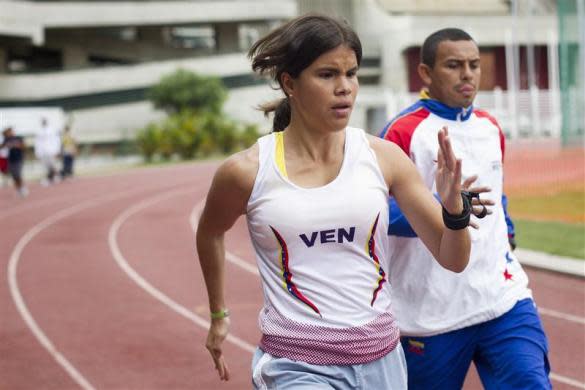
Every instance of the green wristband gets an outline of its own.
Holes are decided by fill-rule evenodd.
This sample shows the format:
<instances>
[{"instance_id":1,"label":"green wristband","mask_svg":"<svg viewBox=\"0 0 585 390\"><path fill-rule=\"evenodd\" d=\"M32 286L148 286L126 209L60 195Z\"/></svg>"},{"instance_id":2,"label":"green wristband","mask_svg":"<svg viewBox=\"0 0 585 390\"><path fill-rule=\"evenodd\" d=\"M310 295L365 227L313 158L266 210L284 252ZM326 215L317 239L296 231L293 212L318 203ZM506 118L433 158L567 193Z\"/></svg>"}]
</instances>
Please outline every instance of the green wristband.
<instances>
[{"instance_id":1,"label":"green wristband","mask_svg":"<svg viewBox=\"0 0 585 390\"><path fill-rule=\"evenodd\" d=\"M211 319L222 319L227 317L231 314L230 313L228 309L222 309L222 310L215 312L211 312L210 315Z\"/></svg>"}]
</instances>

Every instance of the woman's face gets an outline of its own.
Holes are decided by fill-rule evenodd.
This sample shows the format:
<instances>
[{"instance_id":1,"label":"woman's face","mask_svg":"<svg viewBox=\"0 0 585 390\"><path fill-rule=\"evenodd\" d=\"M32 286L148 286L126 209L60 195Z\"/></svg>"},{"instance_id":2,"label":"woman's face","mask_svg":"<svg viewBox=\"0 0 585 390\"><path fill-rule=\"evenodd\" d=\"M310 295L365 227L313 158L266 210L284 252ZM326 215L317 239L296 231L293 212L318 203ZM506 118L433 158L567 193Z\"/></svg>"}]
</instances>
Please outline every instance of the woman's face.
<instances>
[{"instance_id":1,"label":"woman's face","mask_svg":"<svg viewBox=\"0 0 585 390\"><path fill-rule=\"evenodd\" d=\"M297 78L293 79L287 74L283 84L289 96L292 108L292 121L299 121L307 128L329 131L341 130L347 127L359 87L357 76L358 65L355 52L345 45L341 45L318 57L311 65L303 70Z\"/></svg>"}]
</instances>

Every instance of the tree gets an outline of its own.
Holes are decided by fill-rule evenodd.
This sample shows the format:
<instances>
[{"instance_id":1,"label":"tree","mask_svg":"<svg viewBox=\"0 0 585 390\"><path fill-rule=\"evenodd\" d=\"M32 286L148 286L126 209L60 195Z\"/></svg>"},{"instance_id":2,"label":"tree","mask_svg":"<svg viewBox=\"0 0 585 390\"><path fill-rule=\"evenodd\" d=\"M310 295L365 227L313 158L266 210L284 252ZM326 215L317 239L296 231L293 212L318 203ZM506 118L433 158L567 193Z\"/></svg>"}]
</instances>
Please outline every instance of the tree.
<instances>
[{"instance_id":1,"label":"tree","mask_svg":"<svg viewBox=\"0 0 585 390\"><path fill-rule=\"evenodd\" d=\"M189 110L197 113L202 112L210 112L219 114L224 103L227 97L227 90L220 79L213 77L201 76L197 74L183 69L179 69L173 73L163 77L158 84L153 87L148 91L147 96L153 103L155 107L166 111L170 114L178 113L184 110Z\"/></svg>"},{"instance_id":2,"label":"tree","mask_svg":"<svg viewBox=\"0 0 585 390\"><path fill-rule=\"evenodd\" d=\"M139 131L137 135L136 140L137 145L140 152L144 157L147 162L151 162L154 156L159 150L162 136L161 128L155 123L149 123L146 127Z\"/></svg>"},{"instance_id":3,"label":"tree","mask_svg":"<svg viewBox=\"0 0 585 390\"><path fill-rule=\"evenodd\" d=\"M151 123L138 132L136 140L139 149L147 162L157 159L168 160L175 157L186 159L209 156L215 154L227 154L242 148L248 147L255 142L259 135L257 127L253 125L242 126L224 116L221 111L223 104L227 97L227 90L221 81L217 78L201 76L187 70L179 70L162 78L159 83L149 90L148 97L157 108L164 109L169 115L163 120L158 123Z\"/></svg>"}]
</instances>

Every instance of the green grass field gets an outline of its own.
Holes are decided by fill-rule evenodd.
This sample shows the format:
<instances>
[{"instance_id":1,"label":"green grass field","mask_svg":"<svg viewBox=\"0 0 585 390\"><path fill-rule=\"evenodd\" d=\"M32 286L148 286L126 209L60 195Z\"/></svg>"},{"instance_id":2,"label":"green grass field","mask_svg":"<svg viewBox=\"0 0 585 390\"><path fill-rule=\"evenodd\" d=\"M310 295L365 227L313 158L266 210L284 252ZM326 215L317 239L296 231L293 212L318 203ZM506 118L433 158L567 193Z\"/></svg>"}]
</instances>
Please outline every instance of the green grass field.
<instances>
[{"instance_id":1,"label":"green grass field","mask_svg":"<svg viewBox=\"0 0 585 390\"><path fill-rule=\"evenodd\" d=\"M509 196L509 210L515 224L516 234L516 239L518 247L540 251L562 256L566 256L585 260L585 191L571 190L551 195L517 196Z\"/></svg>"},{"instance_id":2,"label":"green grass field","mask_svg":"<svg viewBox=\"0 0 585 390\"><path fill-rule=\"evenodd\" d=\"M520 219L546 221L553 221L575 223L585 223L585 191L574 189L557 192L551 195L535 195L513 196L509 196L509 208L513 216Z\"/></svg>"},{"instance_id":3,"label":"green grass field","mask_svg":"<svg viewBox=\"0 0 585 390\"><path fill-rule=\"evenodd\" d=\"M514 220L516 232L516 240L519 247L548 253L563 256L571 257L585 260L585 223L576 224L559 222L531 221L517 219Z\"/></svg>"}]
</instances>

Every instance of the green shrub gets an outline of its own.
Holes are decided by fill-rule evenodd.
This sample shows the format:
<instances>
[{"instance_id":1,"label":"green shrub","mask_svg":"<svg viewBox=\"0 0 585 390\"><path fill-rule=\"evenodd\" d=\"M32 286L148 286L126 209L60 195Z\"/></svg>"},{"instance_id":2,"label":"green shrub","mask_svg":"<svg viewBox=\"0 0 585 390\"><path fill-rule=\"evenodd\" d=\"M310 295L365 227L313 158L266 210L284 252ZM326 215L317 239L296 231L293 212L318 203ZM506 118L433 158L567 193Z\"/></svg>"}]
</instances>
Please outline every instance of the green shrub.
<instances>
[{"instance_id":1,"label":"green shrub","mask_svg":"<svg viewBox=\"0 0 585 390\"><path fill-rule=\"evenodd\" d=\"M257 140L261 136L256 125L246 125L242 131L239 136L239 148L244 149L251 147Z\"/></svg>"},{"instance_id":2,"label":"green shrub","mask_svg":"<svg viewBox=\"0 0 585 390\"><path fill-rule=\"evenodd\" d=\"M165 129L165 134L170 139L170 143L172 147L172 152L177 154L182 159L190 159L194 158L201 142L198 122L193 114L187 111L184 111L180 113L169 117L165 122L163 126Z\"/></svg>"},{"instance_id":3,"label":"green shrub","mask_svg":"<svg viewBox=\"0 0 585 390\"><path fill-rule=\"evenodd\" d=\"M162 136L161 130L156 123L150 123L143 129L138 132L136 138L136 143L139 150L142 155L147 162L150 162L159 149L160 140Z\"/></svg>"},{"instance_id":4,"label":"green shrub","mask_svg":"<svg viewBox=\"0 0 585 390\"><path fill-rule=\"evenodd\" d=\"M198 157L207 157L214 154L229 154L250 146L255 142L259 135L256 127L252 125L247 125L243 129L233 121L212 113L196 114L190 111L182 111L167 118L160 124L150 124L138 132L136 142L140 152L148 163L156 156L169 161L174 155L184 159L192 159Z\"/></svg>"},{"instance_id":5,"label":"green shrub","mask_svg":"<svg viewBox=\"0 0 585 390\"><path fill-rule=\"evenodd\" d=\"M117 156L125 156L134 155L139 152L136 140L132 139L125 138L116 144L116 147L114 153Z\"/></svg>"},{"instance_id":6,"label":"green shrub","mask_svg":"<svg viewBox=\"0 0 585 390\"><path fill-rule=\"evenodd\" d=\"M197 74L183 69L179 69L173 73L163 77L158 84L153 87L147 92L147 96L153 103L156 108L162 109L171 114L175 114L185 110L189 110L197 112L209 111L210 112L219 113L227 97L227 90L220 79L213 77L201 76Z\"/></svg>"},{"instance_id":7,"label":"green shrub","mask_svg":"<svg viewBox=\"0 0 585 390\"><path fill-rule=\"evenodd\" d=\"M203 127L211 139L213 146L213 152L218 152L224 154L228 154L234 152L238 145L238 134L239 130L234 122L218 115L206 115L203 119L204 123Z\"/></svg>"},{"instance_id":8,"label":"green shrub","mask_svg":"<svg viewBox=\"0 0 585 390\"><path fill-rule=\"evenodd\" d=\"M170 115L159 124L152 123L138 132L136 140L137 146L147 162L152 161L157 156L166 160L176 156L182 159L190 159L200 157L205 157L215 154L229 154L252 145L259 136L257 127L252 125L241 126L221 114L221 108L227 96L227 90L219 79L211 77L204 77L185 70L179 70L162 78L160 82L148 92L148 96L156 107L167 111Z\"/></svg>"}]
</instances>

